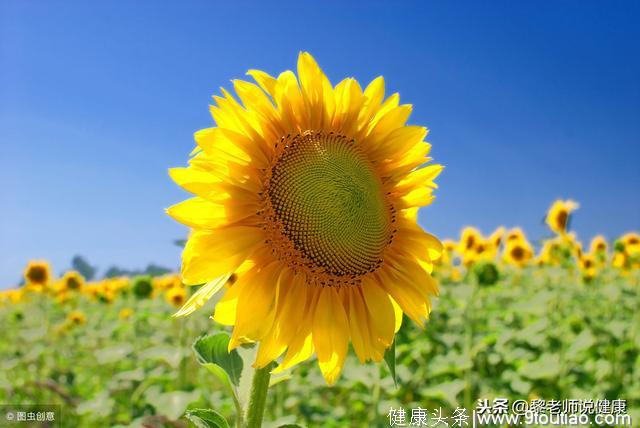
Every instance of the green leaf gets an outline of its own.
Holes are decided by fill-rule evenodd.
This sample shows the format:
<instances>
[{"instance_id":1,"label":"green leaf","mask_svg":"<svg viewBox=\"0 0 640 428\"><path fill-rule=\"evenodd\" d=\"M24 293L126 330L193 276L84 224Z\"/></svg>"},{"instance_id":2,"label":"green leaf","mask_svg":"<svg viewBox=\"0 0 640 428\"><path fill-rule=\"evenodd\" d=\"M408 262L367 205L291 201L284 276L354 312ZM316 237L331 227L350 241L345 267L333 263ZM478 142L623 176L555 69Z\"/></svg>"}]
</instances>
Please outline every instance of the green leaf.
<instances>
[{"instance_id":1,"label":"green leaf","mask_svg":"<svg viewBox=\"0 0 640 428\"><path fill-rule=\"evenodd\" d=\"M75 408L77 413L82 415L87 414L99 417L105 417L111 414L116 403L114 399L110 396L108 391L104 390L89 400L83 402Z\"/></svg>"},{"instance_id":2,"label":"green leaf","mask_svg":"<svg viewBox=\"0 0 640 428\"><path fill-rule=\"evenodd\" d=\"M94 355L97 362L102 365L105 364L110 364L119 362L123 360L133 351L133 347L128 344L119 344L97 350Z\"/></svg>"},{"instance_id":3,"label":"green leaf","mask_svg":"<svg viewBox=\"0 0 640 428\"><path fill-rule=\"evenodd\" d=\"M269 387L272 387L278 383L290 380L293 376L289 373L285 373L287 374L273 375L272 376L269 383Z\"/></svg>"},{"instance_id":4,"label":"green leaf","mask_svg":"<svg viewBox=\"0 0 640 428\"><path fill-rule=\"evenodd\" d=\"M439 384L429 387L421 389L420 393L429 398L434 399L438 399L446 401L451 407L456 407L459 403L457 397L463 390L465 386L465 382L459 379Z\"/></svg>"},{"instance_id":5,"label":"green leaf","mask_svg":"<svg viewBox=\"0 0 640 428\"><path fill-rule=\"evenodd\" d=\"M145 395L146 401L156 409L156 414L161 414L172 420L179 418L185 411L188 405L200 399L202 394L197 389L191 392L181 391L161 392L159 388L151 387Z\"/></svg>"},{"instance_id":6,"label":"green leaf","mask_svg":"<svg viewBox=\"0 0 640 428\"><path fill-rule=\"evenodd\" d=\"M384 355L384 359L390 371L395 386L397 387L396 374L396 357L395 353L396 349L396 344L394 339L391 346L386 350Z\"/></svg>"},{"instance_id":7,"label":"green leaf","mask_svg":"<svg viewBox=\"0 0 640 428\"><path fill-rule=\"evenodd\" d=\"M519 368L518 372L524 377L532 380L549 379L555 378L560 374L561 368L561 364L559 356L555 354L543 354L541 357L534 361L526 364Z\"/></svg>"},{"instance_id":8,"label":"green leaf","mask_svg":"<svg viewBox=\"0 0 640 428\"><path fill-rule=\"evenodd\" d=\"M185 412L185 417L191 421L197 428L229 428L229 425L222 415L211 409L192 409Z\"/></svg>"},{"instance_id":9,"label":"green leaf","mask_svg":"<svg viewBox=\"0 0 640 428\"><path fill-rule=\"evenodd\" d=\"M219 376L219 372L209 365L216 365L223 370L234 385L238 386L240 381L240 376L242 372L243 362L236 350L228 352L229 337L225 332L212 335L204 335L195 340L193 345L193 349L200 363L204 365L215 374Z\"/></svg>"},{"instance_id":10,"label":"green leaf","mask_svg":"<svg viewBox=\"0 0 640 428\"><path fill-rule=\"evenodd\" d=\"M303 426L296 424L284 424L286 425L281 425L277 428L303 428Z\"/></svg>"},{"instance_id":11,"label":"green leaf","mask_svg":"<svg viewBox=\"0 0 640 428\"><path fill-rule=\"evenodd\" d=\"M199 362L209 371L222 381L223 385L232 397L238 418L242 418L243 410L236 387L240 385L240 381L243 371L243 361L238 352L234 349L230 354L228 351L229 337L225 332L212 335L202 335L194 342L193 349Z\"/></svg>"}]
</instances>

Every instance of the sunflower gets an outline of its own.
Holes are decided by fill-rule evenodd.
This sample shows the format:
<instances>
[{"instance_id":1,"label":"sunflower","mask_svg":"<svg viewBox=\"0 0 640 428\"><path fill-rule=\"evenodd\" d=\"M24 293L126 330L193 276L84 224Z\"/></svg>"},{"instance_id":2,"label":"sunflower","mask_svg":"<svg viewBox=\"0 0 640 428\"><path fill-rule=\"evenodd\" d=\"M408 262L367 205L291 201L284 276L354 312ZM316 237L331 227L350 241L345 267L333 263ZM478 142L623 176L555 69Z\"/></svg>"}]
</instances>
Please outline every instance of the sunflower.
<instances>
[{"instance_id":1,"label":"sunflower","mask_svg":"<svg viewBox=\"0 0 640 428\"><path fill-rule=\"evenodd\" d=\"M63 276L61 280L62 289L69 291L81 291L81 290L85 283L84 277L79 273L75 271L67 271Z\"/></svg>"},{"instance_id":2,"label":"sunflower","mask_svg":"<svg viewBox=\"0 0 640 428\"><path fill-rule=\"evenodd\" d=\"M526 236L523 230L519 227L515 227L507 232L505 238L505 244L507 245L515 241L526 241Z\"/></svg>"},{"instance_id":3,"label":"sunflower","mask_svg":"<svg viewBox=\"0 0 640 428\"><path fill-rule=\"evenodd\" d=\"M442 240L443 250L441 256L438 260L434 261L436 265L447 266L452 264L457 250L458 246L456 242L452 240Z\"/></svg>"},{"instance_id":4,"label":"sunflower","mask_svg":"<svg viewBox=\"0 0 640 428\"><path fill-rule=\"evenodd\" d=\"M71 311L67 316L67 322L73 325L81 325L86 323L86 317L84 313L79 311Z\"/></svg>"},{"instance_id":5,"label":"sunflower","mask_svg":"<svg viewBox=\"0 0 640 428\"><path fill-rule=\"evenodd\" d=\"M124 320L125 320L131 317L134 313L133 309L126 307L128 308L123 308L120 310L118 315L119 319Z\"/></svg>"},{"instance_id":6,"label":"sunflower","mask_svg":"<svg viewBox=\"0 0 640 428\"><path fill-rule=\"evenodd\" d=\"M19 303L22 299L23 293L23 289L9 289L7 290L0 291L0 303L8 303L15 304Z\"/></svg>"},{"instance_id":7,"label":"sunflower","mask_svg":"<svg viewBox=\"0 0 640 428\"><path fill-rule=\"evenodd\" d=\"M575 232L573 231L557 237L560 239L560 245L565 247L573 257L579 260L583 254L583 244L578 238Z\"/></svg>"},{"instance_id":8,"label":"sunflower","mask_svg":"<svg viewBox=\"0 0 640 428\"><path fill-rule=\"evenodd\" d=\"M633 232L629 232L615 240L614 249L615 250L612 262L613 266L627 271L640 268L640 234Z\"/></svg>"},{"instance_id":9,"label":"sunflower","mask_svg":"<svg viewBox=\"0 0 640 428\"><path fill-rule=\"evenodd\" d=\"M55 295L55 301L60 304L64 304L66 302L71 300L72 296L70 291L66 290L59 290Z\"/></svg>"},{"instance_id":10,"label":"sunflower","mask_svg":"<svg viewBox=\"0 0 640 428\"><path fill-rule=\"evenodd\" d=\"M589 282L596 276L598 272L597 265L597 260L595 256L591 254L584 254L578 259L579 263L579 266L581 270L583 278L585 282Z\"/></svg>"},{"instance_id":11,"label":"sunflower","mask_svg":"<svg viewBox=\"0 0 640 428\"><path fill-rule=\"evenodd\" d=\"M473 227L468 226L463 228L460 234L459 246L458 251L463 255L475 249L479 242L483 240L482 235L479 230Z\"/></svg>"},{"instance_id":12,"label":"sunflower","mask_svg":"<svg viewBox=\"0 0 640 428\"><path fill-rule=\"evenodd\" d=\"M158 277L152 278L152 284L154 291L160 291L160 292L168 290L172 288L182 288L183 286L182 281L179 274L170 274Z\"/></svg>"},{"instance_id":13,"label":"sunflower","mask_svg":"<svg viewBox=\"0 0 640 428\"><path fill-rule=\"evenodd\" d=\"M24 271L25 287L31 290L38 291L44 291L50 282L51 276L51 268L48 262L43 260L30 260Z\"/></svg>"},{"instance_id":14,"label":"sunflower","mask_svg":"<svg viewBox=\"0 0 640 428\"><path fill-rule=\"evenodd\" d=\"M607 252L608 246L606 238L602 235L597 235L591 240L590 245L590 252L594 254L598 253L602 253L603 254Z\"/></svg>"},{"instance_id":15,"label":"sunflower","mask_svg":"<svg viewBox=\"0 0 640 428\"><path fill-rule=\"evenodd\" d=\"M173 287L168 289L165 293L165 298L167 302L174 306L178 307L182 306L185 302L186 298L186 290L181 287Z\"/></svg>"},{"instance_id":16,"label":"sunflower","mask_svg":"<svg viewBox=\"0 0 640 428\"><path fill-rule=\"evenodd\" d=\"M640 234L633 232L629 232L618 239L623 244L624 248L624 252L628 255L633 257L640 254Z\"/></svg>"},{"instance_id":17,"label":"sunflower","mask_svg":"<svg viewBox=\"0 0 640 428\"><path fill-rule=\"evenodd\" d=\"M226 292L215 308L214 320L234 326L229 349L248 342L260 342L255 367L263 367L284 354L278 372L316 355L325 380L331 385L340 376L350 340L358 359L380 361L393 339L404 312L421 326L431 310L430 297L439 291L431 275L432 265L441 253L441 242L417 226L417 209L433 201L434 178L443 170L441 165L424 166L431 146L424 141L427 128L405 125L413 107L399 104L398 93L384 99L384 78L376 78L364 89L351 77L333 86L309 53L298 55L298 76L287 70L276 78L256 69L248 72L257 84L239 80L232 81L239 101L223 88L210 110L217 126L195 133L197 146L187 168L172 168L169 175L182 187L196 196L166 210L170 216L193 229L183 251L181 272L185 284L204 284L175 315L188 315L224 287ZM234 272L238 275L233 285L224 286Z\"/></svg>"},{"instance_id":18,"label":"sunflower","mask_svg":"<svg viewBox=\"0 0 640 428\"><path fill-rule=\"evenodd\" d=\"M534 253L532 248L530 244L525 240L520 240L516 241L510 241L507 245L503 255L505 262L521 267L525 266L533 257Z\"/></svg>"},{"instance_id":19,"label":"sunflower","mask_svg":"<svg viewBox=\"0 0 640 428\"><path fill-rule=\"evenodd\" d=\"M571 200L556 200L549 209L546 218L546 223L552 231L560 235L565 235L567 231L569 224L571 213L576 210L579 206L577 203Z\"/></svg>"},{"instance_id":20,"label":"sunflower","mask_svg":"<svg viewBox=\"0 0 640 428\"><path fill-rule=\"evenodd\" d=\"M118 293L118 289L116 288L117 284L113 279L105 279L95 283L89 284L83 288L83 292L88 295L104 303L112 303Z\"/></svg>"},{"instance_id":21,"label":"sunflower","mask_svg":"<svg viewBox=\"0 0 640 428\"><path fill-rule=\"evenodd\" d=\"M498 226L500 227L496 228L489 238L489 241L496 252L496 254L500 247L502 243L505 236L506 229L502 226Z\"/></svg>"},{"instance_id":22,"label":"sunflower","mask_svg":"<svg viewBox=\"0 0 640 428\"><path fill-rule=\"evenodd\" d=\"M560 262L559 254L561 250L560 246L556 240L546 240L543 244L536 259L536 264L539 265L558 266Z\"/></svg>"}]
</instances>

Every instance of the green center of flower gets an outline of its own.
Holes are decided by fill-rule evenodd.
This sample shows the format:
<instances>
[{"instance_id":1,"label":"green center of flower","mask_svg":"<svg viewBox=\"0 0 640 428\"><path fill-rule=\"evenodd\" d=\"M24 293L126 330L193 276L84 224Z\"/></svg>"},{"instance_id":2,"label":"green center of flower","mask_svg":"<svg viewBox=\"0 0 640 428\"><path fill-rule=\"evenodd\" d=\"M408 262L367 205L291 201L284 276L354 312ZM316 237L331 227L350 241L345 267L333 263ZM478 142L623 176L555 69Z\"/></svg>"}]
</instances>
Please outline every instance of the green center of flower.
<instances>
[{"instance_id":1,"label":"green center of flower","mask_svg":"<svg viewBox=\"0 0 640 428\"><path fill-rule=\"evenodd\" d=\"M280 225L281 231L310 264L311 269L316 268L330 274L340 276L357 276L376 269L381 262L382 253L392 236L393 211L385 199L381 181L373 167L355 143L340 135L307 132L282 141L281 154L272 169L268 189L268 193L275 216Z\"/></svg>"}]
</instances>

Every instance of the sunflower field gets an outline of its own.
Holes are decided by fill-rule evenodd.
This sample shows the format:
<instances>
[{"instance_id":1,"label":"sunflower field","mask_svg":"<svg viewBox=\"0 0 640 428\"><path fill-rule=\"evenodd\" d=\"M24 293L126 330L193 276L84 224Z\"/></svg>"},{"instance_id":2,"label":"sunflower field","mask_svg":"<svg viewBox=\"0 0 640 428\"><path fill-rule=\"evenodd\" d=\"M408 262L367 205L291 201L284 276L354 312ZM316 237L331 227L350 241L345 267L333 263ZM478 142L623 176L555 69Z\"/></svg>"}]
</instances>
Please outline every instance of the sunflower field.
<instances>
[{"instance_id":1,"label":"sunflower field","mask_svg":"<svg viewBox=\"0 0 640 428\"><path fill-rule=\"evenodd\" d=\"M559 200L549 211L547 222L557 236L538 243L537 254L522 230L500 228L487 237L471 226L463 229L459 241L444 240L444 252L434 271L442 293L434 299L430 319L424 330L405 319L395 338L393 364L376 363L360 364L354 352L348 354L340 380L329 387L315 364L308 361L272 377L263 426L390 427L388 411L394 408L440 408L449 415L455 408L473 408L478 399L500 397L515 399L625 399L632 419L640 419L640 244L638 234L632 232L611 242L596 236L585 250L575 235L566 232L566 222L576 204ZM0 343L0 402L26 405L57 404L61 410L60 427L124 426L165 427L207 426L189 411L211 407L231 425L238 422L238 407L247 402L256 348L248 343L227 354L230 330L210 320L217 297L191 317L177 318L171 316L195 290L184 286L179 275L124 277L87 282L74 270L54 279L48 262L34 260L25 269L25 285L0 293L0 321L4 329Z\"/></svg>"}]
</instances>

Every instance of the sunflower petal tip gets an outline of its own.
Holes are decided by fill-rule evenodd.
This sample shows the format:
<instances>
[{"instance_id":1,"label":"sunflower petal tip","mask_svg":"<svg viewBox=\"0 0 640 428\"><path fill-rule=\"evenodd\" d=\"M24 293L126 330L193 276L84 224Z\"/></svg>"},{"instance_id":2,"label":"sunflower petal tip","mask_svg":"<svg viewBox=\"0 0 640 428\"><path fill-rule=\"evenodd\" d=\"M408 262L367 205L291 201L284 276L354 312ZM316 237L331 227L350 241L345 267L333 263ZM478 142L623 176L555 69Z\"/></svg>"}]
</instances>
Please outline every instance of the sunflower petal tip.
<instances>
[{"instance_id":1,"label":"sunflower petal tip","mask_svg":"<svg viewBox=\"0 0 640 428\"><path fill-rule=\"evenodd\" d=\"M229 342L227 352L228 350L228 354L240 345L240 341L238 339L236 335L232 334L232 335Z\"/></svg>"}]
</instances>

